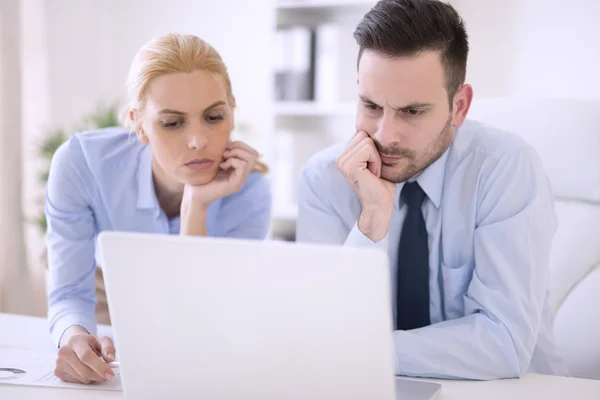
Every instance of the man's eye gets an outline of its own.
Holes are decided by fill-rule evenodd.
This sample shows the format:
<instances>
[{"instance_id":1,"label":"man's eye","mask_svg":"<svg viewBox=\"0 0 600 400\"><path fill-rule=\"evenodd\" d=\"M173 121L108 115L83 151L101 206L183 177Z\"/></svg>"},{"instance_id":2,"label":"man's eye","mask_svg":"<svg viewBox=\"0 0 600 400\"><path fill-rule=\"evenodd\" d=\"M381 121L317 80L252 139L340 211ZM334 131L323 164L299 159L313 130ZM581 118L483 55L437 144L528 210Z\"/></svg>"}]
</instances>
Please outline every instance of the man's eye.
<instances>
[{"instance_id":1,"label":"man's eye","mask_svg":"<svg viewBox=\"0 0 600 400\"><path fill-rule=\"evenodd\" d=\"M404 112L412 116L416 116L420 115L424 112L423 110L415 109L408 109Z\"/></svg>"}]
</instances>

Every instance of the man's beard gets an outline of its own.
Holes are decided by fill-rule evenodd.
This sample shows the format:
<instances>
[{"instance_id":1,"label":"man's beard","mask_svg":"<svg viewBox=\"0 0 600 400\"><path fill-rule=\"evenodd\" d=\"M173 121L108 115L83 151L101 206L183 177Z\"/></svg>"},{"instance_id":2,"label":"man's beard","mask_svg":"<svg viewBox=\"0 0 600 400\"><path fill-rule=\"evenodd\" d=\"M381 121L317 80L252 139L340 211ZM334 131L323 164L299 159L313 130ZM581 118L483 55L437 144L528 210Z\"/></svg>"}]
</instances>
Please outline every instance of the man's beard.
<instances>
[{"instance_id":1,"label":"man's beard","mask_svg":"<svg viewBox=\"0 0 600 400\"><path fill-rule=\"evenodd\" d=\"M404 162L409 161L409 164L400 170L396 170L394 165L383 164L382 167L381 177L386 180L396 183L404 182L418 175L442 156L442 155L450 145L453 137L452 132L452 115L451 113L444 127L430 145L427 152L418 159L416 153L411 150L394 146L388 147L384 147L376 141L374 141L378 152L380 155L396 157L404 157L400 162Z\"/></svg>"}]
</instances>

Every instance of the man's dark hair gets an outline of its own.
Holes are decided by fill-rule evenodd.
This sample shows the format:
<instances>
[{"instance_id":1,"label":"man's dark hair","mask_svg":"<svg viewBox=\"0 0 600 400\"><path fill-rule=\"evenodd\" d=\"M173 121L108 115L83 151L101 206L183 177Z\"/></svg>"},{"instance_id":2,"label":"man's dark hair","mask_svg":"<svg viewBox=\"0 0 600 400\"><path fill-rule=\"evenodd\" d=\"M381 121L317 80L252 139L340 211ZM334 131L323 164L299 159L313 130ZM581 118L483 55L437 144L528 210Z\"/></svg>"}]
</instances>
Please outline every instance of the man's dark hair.
<instances>
[{"instance_id":1,"label":"man's dark hair","mask_svg":"<svg viewBox=\"0 0 600 400\"><path fill-rule=\"evenodd\" d=\"M438 0L381 0L366 14L356 28L353 36L359 45L358 64L364 51L369 50L389 57L412 56L424 51L439 51L446 76L446 86L450 101L465 80L468 51L469 51L468 38L463 20L455 9L450 5Z\"/></svg>"}]
</instances>

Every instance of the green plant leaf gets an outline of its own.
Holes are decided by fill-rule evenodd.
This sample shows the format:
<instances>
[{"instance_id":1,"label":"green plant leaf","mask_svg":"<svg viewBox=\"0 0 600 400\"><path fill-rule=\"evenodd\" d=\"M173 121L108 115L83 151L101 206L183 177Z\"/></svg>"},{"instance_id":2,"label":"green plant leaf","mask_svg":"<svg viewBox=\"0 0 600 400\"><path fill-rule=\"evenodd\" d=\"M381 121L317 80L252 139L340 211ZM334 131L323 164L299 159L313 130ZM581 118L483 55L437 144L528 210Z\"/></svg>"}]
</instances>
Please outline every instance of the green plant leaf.
<instances>
[{"instance_id":1,"label":"green plant leaf","mask_svg":"<svg viewBox=\"0 0 600 400\"><path fill-rule=\"evenodd\" d=\"M56 151L60 146L63 143L67 140L67 135L61 130L57 130L47 136L42 142L40 149L40 154L45 160L50 161Z\"/></svg>"},{"instance_id":2,"label":"green plant leaf","mask_svg":"<svg viewBox=\"0 0 600 400\"><path fill-rule=\"evenodd\" d=\"M47 183L48 181L49 175L49 171L46 170L46 171L41 172L39 176L39 181L42 183Z\"/></svg>"},{"instance_id":3,"label":"green plant leaf","mask_svg":"<svg viewBox=\"0 0 600 400\"><path fill-rule=\"evenodd\" d=\"M39 228L43 234L44 233L47 231L47 221L44 213L38 217L37 221Z\"/></svg>"},{"instance_id":4,"label":"green plant leaf","mask_svg":"<svg viewBox=\"0 0 600 400\"><path fill-rule=\"evenodd\" d=\"M97 106L96 109L85 118L87 124L90 129L99 129L117 126L119 125L118 116L118 107L113 104L108 106L102 105Z\"/></svg>"}]
</instances>

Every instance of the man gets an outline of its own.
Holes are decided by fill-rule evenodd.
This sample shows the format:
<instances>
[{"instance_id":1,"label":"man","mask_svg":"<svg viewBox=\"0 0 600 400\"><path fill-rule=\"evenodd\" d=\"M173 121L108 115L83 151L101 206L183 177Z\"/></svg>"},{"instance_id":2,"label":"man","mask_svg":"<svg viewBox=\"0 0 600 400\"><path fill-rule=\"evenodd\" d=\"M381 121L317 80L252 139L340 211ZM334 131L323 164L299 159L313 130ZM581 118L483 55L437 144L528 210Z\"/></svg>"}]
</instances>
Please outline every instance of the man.
<instances>
[{"instance_id":1,"label":"man","mask_svg":"<svg viewBox=\"0 0 600 400\"><path fill-rule=\"evenodd\" d=\"M298 194L299 208L297 238L299 242L337 243L349 246L379 247L389 252L391 271L396 369L398 375L439 378L490 379L517 377L526 372L567 374L556 350L552 331L553 319L547 296L551 244L556 225L553 197L539 159L534 150L518 137L466 119L473 95L472 86L464 85L469 41L459 14L448 4L432 0L381 0L361 21L353 34L359 45L358 66L359 102L356 121L356 133L345 147L334 146L314 156L302 171Z\"/></svg>"}]
</instances>

